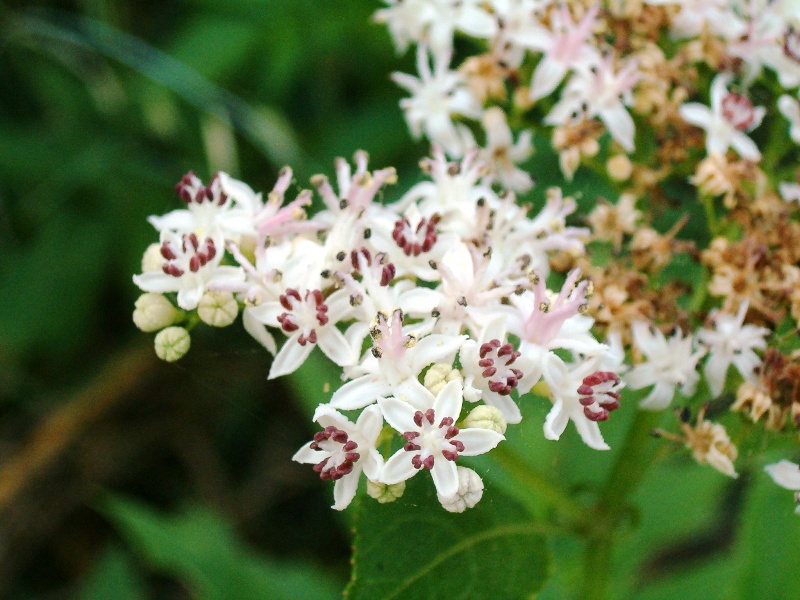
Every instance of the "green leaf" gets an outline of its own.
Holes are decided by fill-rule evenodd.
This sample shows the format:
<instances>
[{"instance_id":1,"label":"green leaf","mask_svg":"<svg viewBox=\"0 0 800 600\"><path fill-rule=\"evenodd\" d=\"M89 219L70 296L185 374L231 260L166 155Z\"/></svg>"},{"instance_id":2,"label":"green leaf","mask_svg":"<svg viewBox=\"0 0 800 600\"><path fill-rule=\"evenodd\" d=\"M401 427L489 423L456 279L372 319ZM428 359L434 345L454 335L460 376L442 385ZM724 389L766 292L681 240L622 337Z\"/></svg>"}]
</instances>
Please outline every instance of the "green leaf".
<instances>
[{"instance_id":1,"label":"green leaf","mask_svg":"<svg viewBox=\"0 0 800 600\"><path fill-rule=\"evenodd\" d=\"M428 473L423 473L409 481L404 497L394 503L382 504L366 498L360 502L356 513L353 579L346 592L349 600L388 600L398 598L456 598L460 600L507 599L511 600L531 597L543 586L549 574L549 558L545 539L541 534L541 526L530 519L521 506L504 496L495 488L487 489L479 505L461 514L451 514L440 506Z\"/></svg>"},{"instance_id":2,"label":"green leaf","mask_svg":"<svg viewBox=\"0 0 800 600\"><path fill-rule=\"evenodd\" d=\"M111 598L118 600L143 600L147 597L144 583L132 564L126 552L121 548L113 546L105 551L98 561L88 579L83 585L79 596L80 600L104 600Z\"/></svg>"},{"instance_id":3,"label":"green leaf","mask_svg":"<svg viewBox=\"0 0 800 600\"><path fill-rule=\"evenodd\" d=\"M249 599L293 600L298 598L331 599L339 597L338 586L314 567L294 562L290 565L271 561L257 556L239 542L230 526L217 515L205 508L197 506L188 508L182 513L174 516L164 515L137 501L117 496L107 496L102 503L101 511L117 528L121 534L136 550L147 564L156 571L172 575L189 587L195 597L208 600Z\"/></svg>"}]
</instances>

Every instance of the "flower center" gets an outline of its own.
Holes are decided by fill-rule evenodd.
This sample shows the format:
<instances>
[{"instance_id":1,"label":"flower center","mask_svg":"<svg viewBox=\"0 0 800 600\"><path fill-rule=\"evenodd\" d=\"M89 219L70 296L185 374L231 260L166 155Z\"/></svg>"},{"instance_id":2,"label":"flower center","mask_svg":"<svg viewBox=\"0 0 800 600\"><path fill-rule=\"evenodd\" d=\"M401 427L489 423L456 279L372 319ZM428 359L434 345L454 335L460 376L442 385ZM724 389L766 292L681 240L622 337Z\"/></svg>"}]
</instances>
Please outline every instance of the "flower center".
<instances>
[{"instance_id":1,"label":"flower center","mask_svg":"<svg viewBox=\"0 0 800 600\"><path fill-rule=\"evenodd\" d=\"M313 470L319 473L322 480L337 480L352 472L354 465L360 458L360 454L355 451L359 445L354 441L350 440L346 432L333 426L329 426L314 435L313 441L310 445L310 449L328 452L329 456L319 463L313 466Z\"/></svg>"},{"instance_id":2,"label":"flower center","mask_svg":"<svg viewBox=\"0 0 800 600\"><path fill-rule=\"evenodd\" d=\"M584 378L582 384L576 392L581 396L579 400L584 409L585 416L592 421L607 421L610 413L620 407L619 401L620 395L618 391L621 387L619 378L614 372L598 371Z\"/></svg>"},{"instance_id":3,"label":"flower center","mask_svg":"<svg viewBox=\"0 0 800 600\"><path fill-rule=\"evenodd\" d=\"M208 185L204 186L201 180L196 176L194 172L190 171L180 181L176 186L176 191L178 195L187 205L192 203L199 204L206 202L222 206L227 202L228 198L226 194L222 191L218 173L214 175Z\"/></svg>"},{"instance_id":4,"label":"flower center","mask_svg":"<svg viewBox=\"0 0 800 600\"><path fill-rule=\"evenodd\" d=\"M176 277L181 277L188 270L194 273L213 259L216 255L216 248L212 238L205 238L201 243L195 233L183 235L181 246L179 248L173 241L166 241L162 243L160 250L161 255L165 259L165 263L162 267L163 273Z\"/></svg>"},{"instance_id":5,"label":"flower center","mask_svg":"<svg viewBox=\"0 0 800 600\"><path fill-rule=\"evenodd\" d=\"M523 378L523 373L517 368L507 368L521 355L510 343L502 344L498 339L494 339L481 345L479 352L480 359L478 363L483 369L482 376L488 380L488 386L491 391L503 395L509 395L513 389L517 387L519 379Z\"/></svg>"},{"instance_id":6,"label":"flower center","mask_svg":"<svg viewBox=\"0 0 800 600\"><path fill-rule=\"evenodd\" d=\"M410 459L415 469L424 468L430 470L434 467L435 455L439 454L447 460L456 461L459 453L464 451L464 445L461 441L452 439L459 434L459 429L455 426L453 417L444 417L437 426L434 426L435 420L435 411L431 408L424 413L420 411L416 411L413 418L420 431L412 431L404 432L403 437L408 441L404 446L404 451L417 453Z\"/></svg>"},{"instance_id":7,"label":"flower center","mask_svg":"<svg viewBox=\"0 0 800 600\"><path fill-rule=\"evenodd\" d=\"M417 256L423 252L429 252L437 241L437 235L435 228L440 219L439 215L434 215L429 219L423 218L417 223L416 228L412 226L408 218L404 216L396 222L392 235L394 240L407 256Z\"/></svg>"},{"instance_id":8,"label":"flower center","mask_svg":"<svg viewBox=\"0 0 800 600\"><path fill-rule=\"evenodd\" d=\"M278 316L277 320L285 332L292 333L303 327L309 330L302 333L297 340L300 345L304 346L308 343L317 343L317 335L314 328L316 324L323 326L327 324L329 320L327 313L328 307L324 302L324 298L320 290L307 290L304 299L297 289L289 288L279 298L280 303L287 311Z\"/></svg>"},{"instance_id":9,"label":"flower center","mask_svg":"<svg viewBox=\"0 0 800 600\"><path fill-rule=\"evenodd\" d=\"M751 128L755 121L755 113L752 103L745 97L741 95L730 92L722 99L722 113L725 119L736 129L742 131L746 131Z\"/></svg>"}]
</instances>

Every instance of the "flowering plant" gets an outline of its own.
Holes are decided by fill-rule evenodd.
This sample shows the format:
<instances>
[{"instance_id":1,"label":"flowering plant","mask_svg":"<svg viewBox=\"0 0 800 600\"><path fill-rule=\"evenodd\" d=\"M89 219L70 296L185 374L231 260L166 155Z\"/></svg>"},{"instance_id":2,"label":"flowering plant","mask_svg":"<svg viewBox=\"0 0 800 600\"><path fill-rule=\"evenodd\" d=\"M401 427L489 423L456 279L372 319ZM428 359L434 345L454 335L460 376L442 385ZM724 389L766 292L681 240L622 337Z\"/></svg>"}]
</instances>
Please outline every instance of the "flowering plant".
<instances>
[{"instance_id":1,"label":"flowering plant","mask_svg":"<svg viewBox=\"0 0 800 600\"><path fill-rule=\"evenodd\" d=\"M545 0L387 0L374 17L389 29L399 52L416 45L417 76L397 72L391 77L409 96L400 101L412 136L430 141L430 155L419 162L425 179L406 189L392 167L370 168L366 152L356 151L354 165L337 158L334 184L324 174L311 177L309 190L285 167L266 196L221 171L205 183L190 172L176 186L184 208L150 220L160 238L144 254L134 322L153 333L159 357L176 361L190 349L190 330L201 323L224 328L241 316L244 329L272 356L269 379L290 375L308 364L334 363L339 382L312 415L320 430L293 457L333 483L333 509L344 510L358 498L354 576L348 592L355 597L389 597L422 584L425 593L463 597L527 597L546 585L548 555L545 534L576 535L586 541L581 594L605 598L609 571L603 564L628 520L630 499L651 464L679 449L731 479L743 472L798 490L798 467L786 459L774 465L765 440L781 451L795 452L800 416L800 347L795 336L800 312L800 228L795 143L800 143L800 12L792 1L555 3ZM533 437L617 453L606 481L543 474L540 467L548 451ZM389 566L373 549L391 542L402 556ZM600 454L579 454L588 472ZM472 565L484 552L508 555ZM386 201L395 185L403 187L398 199ZM461 574L448 581L451 560ZM610 429L618 414L623 428Z\"/></svg>"}]
</instances>

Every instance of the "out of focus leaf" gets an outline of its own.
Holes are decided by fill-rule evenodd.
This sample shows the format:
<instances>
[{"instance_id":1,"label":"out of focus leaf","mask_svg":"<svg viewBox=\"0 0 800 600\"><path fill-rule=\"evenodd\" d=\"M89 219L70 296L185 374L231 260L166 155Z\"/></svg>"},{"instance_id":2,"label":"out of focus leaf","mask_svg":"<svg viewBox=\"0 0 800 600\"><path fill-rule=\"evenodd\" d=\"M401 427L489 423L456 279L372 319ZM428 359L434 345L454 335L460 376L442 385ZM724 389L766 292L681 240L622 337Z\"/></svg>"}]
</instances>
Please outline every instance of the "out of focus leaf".
<instances>
[{"instance_id":1,"label":"out of focus leaf","mask_svg":"<svg viewBox=\"0 0 800 600\"><path fill-rule=\"evenodd\" d=\"M337 586L312 566L295 561L290 564L280 564L255 555L240 542L231 528L217 515L203 507L192 507L177 515L171 516L162 514L137 501L116 496L109 496L102 502L101 510L150 567L159 572L171 575L186 585L197 598L208 600L260 600L267 598L274 600L294 600L299 598L332 599L340 596Z\"/></svg>"},{"instance_id":2,"label":"out of focus leaf","mask_svg":"<svg viewBox=\"0 0 800 600\"><path fill-rule=\"evenodd\" d=\"M495 488L487 489L478 507L461 514L451 514L443 509L437 499L429 476L424 472L410 481L403 498L391 504L381 504L366 498L357 508L353 579L346 593L350 600L387 600L397 598L456 598L460 600L509 599L529 598L543 586L549 574L549 560L546 542L538 527L518 504L504 496Z\"/></svg>"},{"instance_id":3,"label":"out of focus leaf","mask_svg":"<svg viewBox=\"0 0 800 600\"><path fill-rule=\"evenodd\" d=\"M216 85L183 63L134 36L97 21L64 13L43 12L14 17L8 27L13 34L9 39L28 42L42 38L93 50L130 67L173 91L197 108L212 113L224 121L230 120L240 133L251 141L264 155L277 164L293 163L301 161L301 151L285 118L275 109L264 107L257 111L239 98Z\"/></svg>"},{"instance_id":4,"label":"out of focus leaf","mask_svg":"<svg viewBox=\"0 0 800 600\"><path fill-rule=\"evenodd\" d=\"M136 571L125 551L117 547L110 547L97 562L87 580L84 584L78 597L82 600L107 600L112 597L116 600L143 600L147 597L144 583Z\"/></svg>"}]
</instances>

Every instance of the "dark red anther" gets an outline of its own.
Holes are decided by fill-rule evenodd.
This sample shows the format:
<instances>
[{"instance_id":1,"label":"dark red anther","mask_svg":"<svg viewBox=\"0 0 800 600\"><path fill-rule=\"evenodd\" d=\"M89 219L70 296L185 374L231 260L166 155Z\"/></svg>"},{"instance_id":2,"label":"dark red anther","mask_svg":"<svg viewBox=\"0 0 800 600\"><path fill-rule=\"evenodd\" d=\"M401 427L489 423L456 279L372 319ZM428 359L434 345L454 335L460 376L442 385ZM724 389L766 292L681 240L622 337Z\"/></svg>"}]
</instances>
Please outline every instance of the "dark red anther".
<instances>
[{"instance_id":1,"label":"dark red anther","mask_svg":"<svg viewBox=\"0 0 800 600\"><path fill-rule=\"evenodd\" d=\"M497 371L497 369L493 366L491 366L487 368L482 372L482 376L486 378L493 376Z\"/></svg>"},{"instance_id":2,"label":"dark red anther","mask_svg":"<svg viewBox=\"0 0 800 600\"><path fill-rule=\"evenodd\" d=\"M463 452L465 448L464 443L459 440L452 440L451 439L450 444L454 446L458 452Z\"/></svg>"},{"instance_id":3,"label":"dark red anther","mask_svg":"<svg viewBox=\"0 0 800 600\"><path fill-rule=\"evenodd\" d=\"M195 255L190 258L189 263L189 267L192 272L197 272L199 269L201 265L199 257Z\"/></svg>"},{"instance_id":4,"label":"dark red anther","mask_svg":"<svg viewBox=\"0 0 800 600\"><path fill-rule=\"evenodd\" d=\"M360 454L355 452L346 452L345 457L346 460L352 462L357 462L360 458Z\"/></svg>"},{"instance_id":5,"label":"dark red anther","mask_svg":"<svg viewBox=\"0 0 800 600\"><path fill-rule=\"evenodd\" d=\"M747 131L754 124L755 118L755 113L752 103L744 96L730 92L722 99L722 114L735 129L742 131Z\"/></svg>"},{"instance_id":6,"label":"dark red anther","mask_svg":"<svg viewBox=\"0 0 800 600\"><path fill-rule=\"evenodd\" d=\"M349 440L351 441L348 441L344 444L343 449L346 452L350 452L359 446L358 445L355 441Z\"/></svg>"},{"instance_id":7,"label":"dark red anther","mask_svg":"<svg viewBox=\"0 0 800 600\"><path fill-rule=\"evenodd\" d=\"M405 451L417 451L421 449L422 448L418 445L413 443L414 442L408 441L403 447Z\"/></svg>"},{"instance_id":8,"label":"dark red anther","mask_svg":"<svg viewBox=\"0 0 800 600\"><path fill-rule=\"evenodd\" d=\"M580 404L584 406L588 406L594 403L596 399L592 396L584 396L579 399Z\"/></svg>"},{"instance_id":9,"label":"dark red anther","mask_svg":"<svg viewBox=\"0 0 800 600\"><path fill-rule=\"evenodd\" d=\"M168 243L169 242L165 242L161 245L160 252L162 257L167 260L174 260L177 256Z\"/></svg>"},{"instance_id":10,"label":"dark red anther","mask_svg":"<svg viewBox=\"0 0 800 600\"><path fill-rule=\"evenodd\" d=\"M422 462L422 466L426 469L431 471L434 465L434 456L432 455L427 456Z\"/></svg>"},{"instance_id":11,"label":"dark red anther","mask_svg":"<svg viewBox=\"0 0 800 600\"><path fill-rule=\"evenodd\" d=\"M312 466L312 470L319 473L322 472L325 467L326 463L329 461L329 458L326 458L321 462Z\"/></svg>"},{"instance_id":12,"label":"dark red anther","mask_svg":"<svg viewBox=\"0 0 800 600\"><path fill-rule=\"evenodd\" d=\"M425 417L429 423L429 424L433 425L434 424L435 416L435 411L431 408L432 409L428 409L425 413Z\"/></svg>"},{"instance_id":13,"label":"dark red anther","mask_svg":"<svg viewBox=\"0 0 800 600\"><path fill-rule=\"evenodd\" d=\"M785 55L792 60L800 64L800 33L792 26L790 26L784 36L783 50Z\"/></svg>"},{"instance_id":14,"label":"dark red anther","mask_svg":"<svg viewBox=\"0 0 800 600\"><path fill-rule=\"evenodd\" d=\"M484 368L488 367L493 366L494 362L494 360L490 358L484 358L480 360L479 360L478 364L479 366Z\"/></svg>"},{"instance_id":15,"label":"dark red anther","mask_svg":"<svg viewBox=\"0 0 800 600\"><path fill-rule=\"evenodd\" d=\"M405 432L402 434L405 439L410 441L411 440L415 439L421 435L419 432ZM422 426L421 425L421 419L418 425ZM416 414L415 417L416 419Z\"/></svg>"},{"instance_id":16,"label":"dark red anther","mask_svg":"<svg viewBox=\"0 0 800 600\"><path fill-rule=\"evenodd\" d=\"M455 426L451 425L450 425L447 430L445 434L444 438L449 440L453 438L459 434L459 428Z\"/></svg>"},{"instance_id":17,"label":"dark red anther","mask_svg":"<svg viewBox=\"0 0 800 600\"><path fill-rule=\"evenodd\" d=\"M592 421L599 422L608 420L609 416L609 412L603 409L597 412L590 410L589 407L584 407L584 413L587 418Z\"/></svg>"},{"instance_id":18,"label":"dark red anther","mask_svg":"<svg viewBox=\"0 0 800 600\"><path fill-rule=\"evenodd\" d=\"M394 279L396 272L395 266L391 262L383 267L381 275L380 284L382 286L388 286L390 282Z\"/></svg>"},{"instance_id":19,"label":"dark red anther","mask_svg":"<svg viewBox=\"0 0 800 600\"><path fill-rule=\"evenodd\" d=\"M418 427L422 427L422 421L424 416L422 412L420 411L416 411L413 418L414 422Z\"/></svg>"},{"instance_id":20,"label":"dark red anther","mask_svg":"<svg viewBox=\"0 0 800 600\"><path fill-rule=\"evenodd\" d=\"M299 329L298 325L292 321L291 316L286 313L283 313L277 317L277 321L281 324L282 329L286 332L293 332ZM305 343L301 341L301 345L305 345Z\"/></svg>"},{"instance_id":21,"label":"dark red anther","mask_svg":"<svg viewBox=\"0 0 800 600\"><path fill-rule=\"evenodd\" d=\"M342 444L347 443L348 439L348 435L345 431L336 429L332 434L331 439L336 442Z\"/></svg>"},{"instance_id":22,"label":"dark red anther","mask_svg":"<svg viewBox=\"0 0 800 600\"><path fill-rule=\"evenodd\" d=\"M419 469L422 467L422 463L420 455L416 455L411 458L412 465L415 469Z\"/></svg>"},{"instance_id":23,"label":"dark red anther","mask_svg":"<svg viewBox=\"0 0 800 600\"><path fill-rule=\"evenodd\" d=\"M442 450L441 452L443 457L447 460L452 461L456 461L458 457L458 452L454 450L453 451L449 450Z\"/></svg>"}]
</instances>

